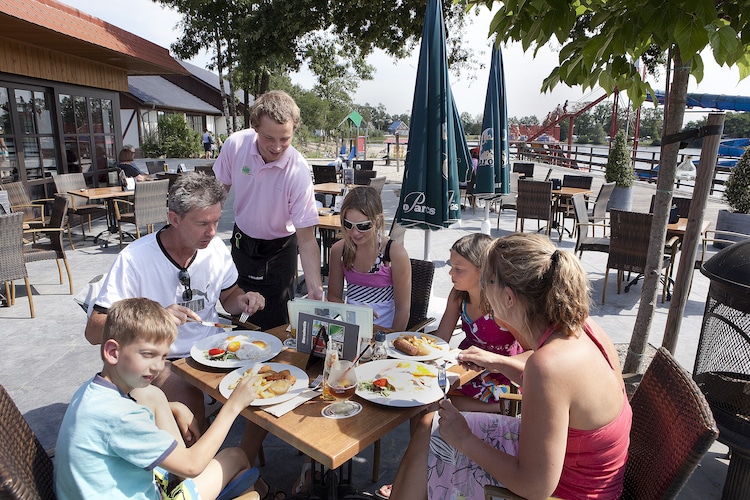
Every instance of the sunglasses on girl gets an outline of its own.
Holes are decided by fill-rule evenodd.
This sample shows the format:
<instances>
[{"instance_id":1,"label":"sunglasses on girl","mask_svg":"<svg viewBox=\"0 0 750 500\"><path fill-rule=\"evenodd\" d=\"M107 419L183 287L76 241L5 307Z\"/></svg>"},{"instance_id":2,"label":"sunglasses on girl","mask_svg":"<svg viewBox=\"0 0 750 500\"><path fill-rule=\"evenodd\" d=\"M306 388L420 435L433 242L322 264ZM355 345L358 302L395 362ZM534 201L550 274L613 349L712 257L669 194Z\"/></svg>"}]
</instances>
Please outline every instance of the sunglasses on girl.
<instances>
[{"instance_id":1,"label":"sunglasses on girl","mask_svg":"<svg viewBox=\"0 0 750 500\"><path fill-rule=\"evenodd\" d=\"M343 225L345 229L350 230L354 227L361 232L366 232L372 229L373 224L371 220L364 221L355 223L345 219L343 221Z\"/></svg>"}]
</instances>

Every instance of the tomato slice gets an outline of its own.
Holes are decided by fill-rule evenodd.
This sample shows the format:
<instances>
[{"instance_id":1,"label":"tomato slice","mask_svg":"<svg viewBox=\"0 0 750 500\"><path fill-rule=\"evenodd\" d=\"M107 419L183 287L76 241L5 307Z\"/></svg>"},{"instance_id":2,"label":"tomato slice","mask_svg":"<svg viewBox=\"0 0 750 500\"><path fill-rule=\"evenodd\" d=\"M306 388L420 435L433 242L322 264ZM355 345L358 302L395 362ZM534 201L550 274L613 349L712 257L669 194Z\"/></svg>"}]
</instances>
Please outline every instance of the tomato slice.
<instances>
[{"instance_id":1,"label":"tomato slice","mask_svg":"<svg viewBox=\"0 0 750 500\"><path fill-rule=\"evenodd\" d=\"M387 386L388 384L388 382L386 378L381 378L373 381L373 385L383 388Z\"/></svg>"},{"instance_id":2,"label":"tomato slice","mask_svg":"<svg viewBox=\"0 0 750 500\"><path fill-rule=\"evenodd\" d=\"M225 353L226 352L222 349L218 348L213 348L208 351L208 355L211 357L214 357L219 356Z\"/></svg>"}]
</instances>

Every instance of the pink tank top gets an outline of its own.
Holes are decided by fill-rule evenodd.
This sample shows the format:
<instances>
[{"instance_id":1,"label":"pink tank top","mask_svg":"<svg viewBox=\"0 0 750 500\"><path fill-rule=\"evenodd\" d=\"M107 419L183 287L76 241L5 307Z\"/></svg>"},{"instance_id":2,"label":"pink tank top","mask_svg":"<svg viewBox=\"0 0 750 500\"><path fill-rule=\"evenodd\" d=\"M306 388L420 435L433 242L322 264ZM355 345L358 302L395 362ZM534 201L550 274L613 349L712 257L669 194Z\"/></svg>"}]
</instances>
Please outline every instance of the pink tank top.
<instances>
[{"instance_id":1,"label":"pink tank top","mask_svg":"<svg viewBox=\"0 0 750 500\"><path fill-rule=\"evenodd\" d=\"M561 477L553 495L564 499L618 499L621 495L629 444L629 436L632 420L632 411L623 388L624 401L620 414L608 424L593 430L584 430L569 428L566 452ZM594 335L587 322L584 326L585 332L602 353L610 366L614 368L602 345ZM550 327L545 332L539 344L539 349L556 329Z\"/></svg>"}]
</instances>

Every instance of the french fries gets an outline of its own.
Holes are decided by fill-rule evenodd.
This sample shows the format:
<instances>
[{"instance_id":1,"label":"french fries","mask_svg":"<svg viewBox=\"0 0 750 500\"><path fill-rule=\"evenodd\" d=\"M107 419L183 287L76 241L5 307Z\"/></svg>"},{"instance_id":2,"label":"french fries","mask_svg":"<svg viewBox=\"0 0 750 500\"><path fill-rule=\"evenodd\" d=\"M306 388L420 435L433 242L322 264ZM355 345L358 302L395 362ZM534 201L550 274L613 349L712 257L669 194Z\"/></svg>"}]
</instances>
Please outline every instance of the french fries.
<instances>
[{"instance_id":1,"label":"french fries","mask_svg":"<svg viewBox=\"0 0 750 500\"><path fill-rule=\"evenodd\" d=\"M418 349L417 355L422 356L428 355L431 353L431 349L437 349L438 347L436 341L432 338L424 336L408 335L400 335L399 338L408 342L414 346Z\"/></svg>"},{"instance_id":2,"label":"french fries","mask_svg":"<svg viewBox=\"0 0 750 500\"><path fill-rule=\"evenodd\" d=\"M279 372L274 371L268 365L264 365L258 370L257 374L253 374L253 368L246 370L244 374L229 386L229 390L233 390L244 376L250 376L257 375L257 379L254 385L257 388L258 398L263 399L271 398L287 393L296 381L296 377L292 375L289 370L283 370Z\"/></svg>"}]
</instances>

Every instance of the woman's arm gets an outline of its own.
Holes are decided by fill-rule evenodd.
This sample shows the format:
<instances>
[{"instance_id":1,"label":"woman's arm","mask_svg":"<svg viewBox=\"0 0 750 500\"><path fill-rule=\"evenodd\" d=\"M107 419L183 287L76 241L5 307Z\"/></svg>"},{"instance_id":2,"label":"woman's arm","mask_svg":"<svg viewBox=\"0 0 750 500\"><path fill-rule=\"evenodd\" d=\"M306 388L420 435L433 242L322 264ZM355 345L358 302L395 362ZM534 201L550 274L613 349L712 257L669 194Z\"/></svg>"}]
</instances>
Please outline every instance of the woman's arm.
<instances>
[{"instance_id":1,"label":"woman's arm","mask_svg":"<svg viewBox=\"0 0 750 500\"><path fill-rule=\"evenodd\" d=\"M459 319L461 310L461 304L456 295L456 290L452 289L447 300L446 307L437 330L430 333L450 343L450 341Z\"/></svg>"},{"instance_id":2,"label":"woman's arm","mask_svg":"<svg viewBox=\"0 0 750 500\"><path fill-rule=\"evenodd\" d=\"M514 356L507 356L487 351L475 346L472 346L460 352L457 359L459 363L472 370L486 370L492 373L500 373L504 375L513 382L523 386L522 381L527 361L534 352L530 350Z\"/></svg>"},{"instance_id":3,"label":"woman's arm","mask_svg":"<svg viewBox=\"0 0 750 500\"><path fill-rule=\"evenodd\" d=\"M395 308L394 319L391 328L396 331L402 331L406 329L410 315L412 282L411 269L411 262L407 252L402 244L393 240L390 247L390 255L391 261Z\"/></svg>"},{"instance_id":4,"label":"woman's arm","mask_svg":"<svg viewBox=\"0 0 750 500\"><path fill-rule=\"evenodd\" d=\"M344 247L344 239L338 241L331 247L329 259L329 270L327 296L327 301L342 303L344 302L343 298L344 278L341 261Z\"/></svg>"}]
</instances>

